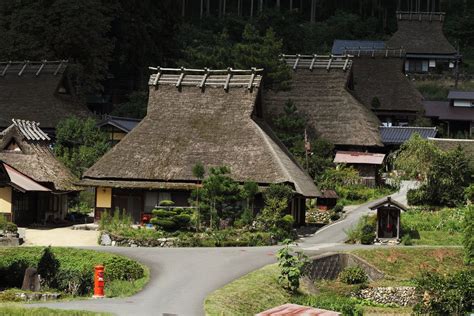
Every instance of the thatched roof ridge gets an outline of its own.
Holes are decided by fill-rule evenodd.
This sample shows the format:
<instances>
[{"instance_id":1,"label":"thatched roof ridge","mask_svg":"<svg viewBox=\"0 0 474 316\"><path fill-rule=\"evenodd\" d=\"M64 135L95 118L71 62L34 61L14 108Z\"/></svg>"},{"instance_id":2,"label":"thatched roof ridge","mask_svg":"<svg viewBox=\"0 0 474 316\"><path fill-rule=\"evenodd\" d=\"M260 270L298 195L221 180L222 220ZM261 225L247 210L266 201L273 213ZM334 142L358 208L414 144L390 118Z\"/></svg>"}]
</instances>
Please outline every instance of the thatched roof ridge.
<instances>
[{"instance_id":1,"label":"thatched roof ridge","mask_svg":"<svg viewBox=\"0 0 474 316\"><path fill-rule=\"evenodd\" d=\"M297 192L305 196L312 197L320 194L312 180L274 139L268 127L253 117L255 103L258 93L258 86L253 85L253 89L247 89L248 85L232 86L227 90L223 89L225 82L209 85L202 89L194 84L182 85L178 88L176 84L158 83L157 89L151 85L147 116L113 148L84 174L82 185L92 184L98 185L143 188L143 182L150 188L161 187L171 189L176 188L176 182L185 185L199 182L192 174L192 167L197 163L201 163L207 167L224 165L230 167L232 177L239 182L254 181L261 185L273 183L292 183ZM260 83L262 76L256 75L253 82ZM209 74L207 81L212 82L213 74Z\"/></svg>"},{"instance_id":2,"label":"thatched roof ridge","mask_svg":"<svg viewBox=\"0 0 474 316\"><path fill-rule=\"evenodd\" d=\"M55 61L51 62L47 61L25 61L21 62L0 62L0 126L5 128L9 126L12 118L39 122L44 129L54 129L59 121L70 116L87 117L92 115L87 108L85 104L83 104L71 95L66 93L59 93L60 86L67 81L65 76L65 72L67 67L67 61Z\"/></svg>"},{"instance_id":3,"label":"thatched roof ridge","mask_svg":"<svg viewBox=\"0 0 474 316\"><path fill-rule=\"evenodd\" d=\"M391 58L377 57L373 58L366 56L367 57L354 58L353 64L354 86L354 95L368 108L378 112L390 111L403 112L422 113L424 109L422 101L423 99L422 95L402 72L404 61L400 58ZM373 109L373 102L374 98L378 98L380 102L380 107Z\"/></svg>"},{"instance_id":4,"label":"thatched roof ridge","mask_svg":"<svg viewBox=\"0 0 474 316\"><path fill-rule=\"evenodd\" d=\"M404 48L408 54L427 54L454 55L457 53L456 49L452 46L446 38L443 32L444 13L402 12L397 12L398 29L390 39L386 43L389 48Z\"/></svg>"},{"instance_id":5,"label":"thatched roof ridge","mask_svg":"<svg viewBox=\"0 0 474 316\"><path fill-rule=\"evenodd\" d=\"M55 157L50 148L50 140L27 139L27 134L24 130L20 129L17 124L13 124L0 133L0 159L14 168L36 181L46 185L56 191L74 191L79 189L73 184L76 180L67 168ZM13 142L19 147L20 151L12 151L7 149L7 146ZM37 122L28 122L27 125L37 125Z\"/></svg>"},{"instance_id":6,"label":"thatched roof ridge","mask_svg":"<svg viewBox=\"0 0 474 316\"><path fill-rule=\"evenodd\" d=\"M378 128L380 123L376 116L353 96L346 88L351 75L350 69L341 67L327 69L327 67L310 69L306 64L298 67L292 73L291 89L287 91L264 91L263 101L265 117L271 125L272 119L282 113L285 104L290 98L307 121L310 132L314 133L318 136L328 140L336 145L359 146L382 146ZM326 57L326 66L329 62L330 57ZM343 58L344 65L347 59ZM352 61L346 63L352 65ZM287 62L291 66L292 62Z\"/></svg>"}]
</instances>

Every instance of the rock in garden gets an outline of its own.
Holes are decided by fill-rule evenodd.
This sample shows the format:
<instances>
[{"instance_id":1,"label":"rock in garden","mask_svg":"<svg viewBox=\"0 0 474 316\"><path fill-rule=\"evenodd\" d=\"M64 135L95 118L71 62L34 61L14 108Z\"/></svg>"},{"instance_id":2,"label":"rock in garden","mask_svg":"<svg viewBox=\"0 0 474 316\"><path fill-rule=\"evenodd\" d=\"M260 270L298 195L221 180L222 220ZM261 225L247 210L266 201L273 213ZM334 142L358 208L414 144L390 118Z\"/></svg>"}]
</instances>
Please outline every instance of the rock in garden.
<instances>
[{"instance_id":1,"label":"rock in garden","mask_svg":"<svg viewBox=\"0 0 474 316\"><path fill-rule=\"evenodd\" d=\"M105 233L104 232L101 236L101 239L100 244L103 246L110 246L112 245L112 241L109 235Z\"/></svg>"},{"instance_id":2,"label":"rock in garden","mask_svg":"<svg viewBox=\"0 0 474 316\"><path fill-rule=\"evenodd\" d=\"M31 291L40 291L40 277L35 268L30 267L26 269L22 285L22 290Z\"/></svg>"}]
</instances>

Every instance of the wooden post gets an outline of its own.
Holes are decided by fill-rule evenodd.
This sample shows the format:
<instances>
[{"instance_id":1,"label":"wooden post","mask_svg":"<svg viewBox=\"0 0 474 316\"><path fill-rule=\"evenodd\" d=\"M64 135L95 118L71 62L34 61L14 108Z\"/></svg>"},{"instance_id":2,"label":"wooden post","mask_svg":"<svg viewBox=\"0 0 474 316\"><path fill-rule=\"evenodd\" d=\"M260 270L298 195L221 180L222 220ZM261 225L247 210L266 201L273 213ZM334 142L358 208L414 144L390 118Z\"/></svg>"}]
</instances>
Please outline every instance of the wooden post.
<instances>
[{"instance_id":1,"label":"wooden post","mask_svg":"<svg viewBox=\"0 0 474 316\"><path fill-rule=\"evenodd\" d=\"M186 1L186 0L182 0L182 17L185 17Z\"/></svg>"},{"instance_id":2,"label":"wooden post","mask_svg":"<svg viewBox=\"0 0 474 316\"><path fill-rule=\"evenodd\" d=\"M251 19L253 17L254 5L254 0L251 0L251 2L250 7L251 5L250 10L250 15Z\"/></svg>"}]
</instances>

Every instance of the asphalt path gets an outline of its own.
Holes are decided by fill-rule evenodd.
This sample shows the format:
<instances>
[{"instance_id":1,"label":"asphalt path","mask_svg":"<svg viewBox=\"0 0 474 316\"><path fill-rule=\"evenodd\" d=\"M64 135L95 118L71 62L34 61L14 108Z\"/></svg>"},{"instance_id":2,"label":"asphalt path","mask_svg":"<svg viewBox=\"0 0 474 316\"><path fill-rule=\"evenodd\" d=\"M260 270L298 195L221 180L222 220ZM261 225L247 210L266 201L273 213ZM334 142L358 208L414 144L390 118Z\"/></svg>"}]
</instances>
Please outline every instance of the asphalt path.
<instances>
[{"instance_id":1,"label":"asphalt path","mask_svg":"<svg viewBox=\"0 0 474 316\"><path fill-rule=\"evenodd\" d=\"M130 298L95 299L39 304L32 304L32 306L42 306L63 309L73 309L108 312L118 315L187 315L191 316L204 314L203 303L206 296L229 282L263 266L275 262L275 253L280 247L211 248L133 248L111 247L92 247L88 249L120 254L135 259L148 266L151 272L150 281L142 291ZM301 240L298 246L310 255L320 254L325 252L342 251L363 247L343 244L346 235L345 231L357 223L358 219L369 212L368 206L375 201L371 201L350 211L344 219L333 224L325 227L312 236ZM406 190L413 184L404 183L400 191L391 196L402 203L406 203Z\"/></svg>"}]
</instances>

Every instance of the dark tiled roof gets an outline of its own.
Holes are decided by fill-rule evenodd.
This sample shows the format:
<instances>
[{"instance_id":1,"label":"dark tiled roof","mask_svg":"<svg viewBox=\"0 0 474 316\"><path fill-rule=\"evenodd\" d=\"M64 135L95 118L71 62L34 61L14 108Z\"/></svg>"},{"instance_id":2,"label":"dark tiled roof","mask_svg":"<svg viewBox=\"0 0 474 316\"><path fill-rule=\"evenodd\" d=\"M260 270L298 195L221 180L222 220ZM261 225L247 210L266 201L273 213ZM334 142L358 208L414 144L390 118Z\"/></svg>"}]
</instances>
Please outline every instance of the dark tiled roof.
<instances>
[{"instance_id":1,"label":"dark tiled roof","mask_svg":"<svg viewBox=\"0 0 474 316\"><path fill-rule=\"evenodd\" d=\"M61 120L71 116L86 117L92 115L88 110L86 106L70 95L58 93L58 88L63 81L67 63L63 61L53 62L42 62L12 62L0 63L0 127L6 128L10 125L12 119L18 119L38 122L43 129L54 129Z\"/></svg>"},{"instance_id":2,"label":"dark tiled roof","mask_svg":"<svg viewBox=\"0 0 474 316\"><path fill-rule=\"evenodd\" d=\"M444 13L431 14L416 13L403 13L397 12L398 26L398 30L386 43L387 47L394 48L404 48L408 54L429 54L454 55L457 53L456 49L452 46L446 38L443 32Z\"/></svg>"},{"instance_id":3,"label":"dark tiled roof","mask_svg":"<svg viewBox=\"0 0 474 316\"><path fill-rule=\"evenodd\" d=\"M396 145L401 144L408 140L414 133L418 133L423 138L435 137L438 130L434 127L402 127L396 126L390 127L380 126L380 132L382 140L385 145Z\"/></svg>"},{"instance_id":4,"label":"dark tiled roof","mask_svg":"<svg viewBox=\"0 0 474 316\"><path fill-rule=\"evenodd\" d=\"M107 116L106 118L97 124L98 127L102 127L106 125L110 125L115 127L127 133L134 129L138 124L141 120L141 119L130 118L124 117L111 116Z\"/></svg>"},{"instance_id":5,"label":"dark tiled roof","mask_svg":"<svg viewBox=\"0 0 474 316\"><path fill-rule=\"evenodd\" d=\"M425 116L432 118L437 118L441 120L466 121L474 121L474 108L466 107L457 107L451 106L448 101L423 101L424 106L425 110Z\"/></svg>"},{"instance_id":6,"label":"dark tiled roof","mask_svg":"<svg viewBox=\"0 0 474 316\"><path fill-rule=\"evenodd\" d=\"M470 100L474 100L474 91L455 91L451 90L448 95L448 99L455 99Z\"/></svg>"},{"instance_id":7,"label":"dark tiled roof","mask_svg":"<svg viewBox=\"0 0 474 316\"><path fill-rule=\"evenodd\" d=\"M358 40L342 40L336 39L333 43L331 54L338 55L344 54L345 50L371 49L381 49L385 48L385 42L383 41Z\"/></svg>"}]
</instances>

